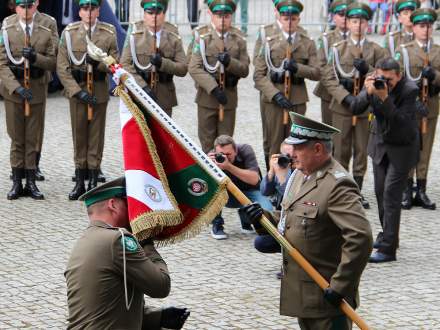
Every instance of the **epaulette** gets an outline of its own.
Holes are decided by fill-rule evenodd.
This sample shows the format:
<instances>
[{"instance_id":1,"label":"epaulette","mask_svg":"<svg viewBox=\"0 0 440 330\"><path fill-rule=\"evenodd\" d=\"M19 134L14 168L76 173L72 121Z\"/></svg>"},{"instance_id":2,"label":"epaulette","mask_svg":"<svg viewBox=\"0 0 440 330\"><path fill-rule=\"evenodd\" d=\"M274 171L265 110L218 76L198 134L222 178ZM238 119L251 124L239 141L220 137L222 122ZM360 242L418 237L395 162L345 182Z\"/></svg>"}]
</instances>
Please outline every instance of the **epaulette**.
<instances>
[{"instance_id":1,"label":"epaulette","mask_svg":"<svg viewBox=\"0 0 440 330\"><path fill-rule=\"evenodd\" d=\"M7 17L3 20L3 23L2 28L6 29L10 27L9 23L12 23L10 22L8 22L14 18L16 18L17 14L12 14L14 15L11 15Z\"/></svg>"},{"instance_id":2,"label":"epaulette","mask_svg":"<svg viewBox=\"0 0 440 330\"><path fill-rule=\"evenodd\" d=\"M241 29L240 31L240 29L233 26L231 26L230 31L231 32L232 32L240 36L245 38L245 35Z\"/></svg>"},{"instance_id":3,"label":"epaulette","mask_svg":"<svg viewBox=\"0 0 440 330\"><path fill-rule=\"evenodd\" d=\"M312 38L308 35L306 31L302 31L298 30L297 32L302 36L310 40L312 40Z\"/></svg>"},{"instance_id":4,"label":"epaulette","mask_svg":"<svg viewBox=\"0 0 440 330\"><path fill-rule=\"evenodd\" d=\"M65 29L66 30L68 31L79 28L82 23L81 21L76 21L78 22L73 22L68 24Z\"/></svg>"},{"instance_id":5,"label":"epaulette","mask_svg":"<svg viewBox=\"0 0 440 330\"><path fill-rule=\"evenodd\" d=\"M175 24L171 23L167 21L165 21L163 26L165 30L178 34L178 26Z\"/></svg>"},{"instance_id":6,"label":"epaulette","mask_svg":"<svg viewBox=\"0 0 440 330\"><path fill-rule=\"evenodd\" d=\"M230 31L231 35L234 35L243 40L246 41L246 39L242 32L240 31L242 33L240 33L236 31Z\"/></svg>"},{"instance_id":7,"label":"epaulette","mask_svg":"<svg viewBox=\"0 0 440 330\"><path fill-rule=\"evenodd\" d=\"M401 44L400 46L401 48L405 48L411 45L411 41L410 43Z\"/></svg>"},{"instance_id":8,"label":"epaulette","mask_svg":"<svg viewBox=\"0 0 440 330\"><path fill-rule=\"evenodd\" d=\"M100 24L98 26L99 28L108 32L111 34L115 34L114 26L110 24L104 22L100 22Z\"/></svg>"},{"instance_id":9,"label":"epaulette","mask_svg":"<svg viewBox=\"0 0 440 330\"><path fill-rule=\"evenodd\" d=\"M332 45L334 47L338 47L343 44L347 42L347 39L343 40L337 42Z\"/></svg>"},{"instance_id":10,"label":"epaulette","mask_svg":"<svg viewBox=\"0 0 440 330\"><path fill-rule=\"evenodd\" d=\"M53 31L49 28L45 26L41 25L39 25L39 29L40 28L49 32L51 32Z\"/></svg>"},{"instance_id":11,"label":"epaulette","mask_svg":"<svg viewBox=\"0 0 440 330\"><path fill-rule=\"evenodd\" d=\"M53 17L45 13L41 12L40 13L40 14L47 18L48 18L56 22L56 19Z\"/></svg>"},{"instance_id":12,"label":"epaulette","mask_svg":"<svg viewBox=\"0 0 440 330\"><path fill-rule=\"evenodd\" d=\"M181 36L178 34L172 31L165 31L168 33L173 36L179 40L181 40Z\"/></svg>"},{"instance_id":13,"label":"epaulette","mask_svg":"<svg viewBox=\"0 0 440 330\"><path fill-rule=\"evenodd\" d=\"M198 26L194 29L197 30L199 32L204 29L206 29L210 27L207 25L201 25L199 26Z\"/></svg>"},{"instance_id":14,"label":"epaulette","mask_svg":"<svg viewBox=\"0 0 440 330\"><path fill-rule=\"evenodd\" d=\"M346 172L335 169L332 169L328 170L328 173L332 174L333 177L337 180L348 177L347 173Z\"/></svg>"},{"instance_id":15,"label":"epaulette","mask_svg":"<svg viewBox=\"0 0 440 330\"><path fill-rule=\"evenodd\" d=\"M266 37L266 41L271 41L278 38L280 36L276 35L271 35L273 36L268 36Z\"/></svg>"}]
</instances>

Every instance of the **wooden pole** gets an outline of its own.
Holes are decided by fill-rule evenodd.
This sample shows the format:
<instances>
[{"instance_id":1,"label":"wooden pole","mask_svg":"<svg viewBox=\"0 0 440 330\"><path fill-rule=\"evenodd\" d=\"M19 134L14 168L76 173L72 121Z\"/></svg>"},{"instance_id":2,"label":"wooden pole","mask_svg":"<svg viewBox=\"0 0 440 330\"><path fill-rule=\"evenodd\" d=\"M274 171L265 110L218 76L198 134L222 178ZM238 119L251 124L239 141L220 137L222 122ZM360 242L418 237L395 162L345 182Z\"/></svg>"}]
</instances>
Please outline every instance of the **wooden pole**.
<instances>
[{"instance_id":1,"label":"wooden pole","mask_svg":"<svg viewBox=\"0 0 440 330\"><path fill-rule=\"evenodd\" d=\"M275 226L263 215L260 220L261 225L267 230L269 234L275 238L275 239L293 259L323 290L329 287L329 284L325 278L303 257L301 253L288 242L285 237L280 234ZM365 322L344 299L341 301L340 309L362 330L369 330L368 326ZM227 187L228 191L243 205L249 205L251 202L243 192L228 178Z\"/></svg>"}]
</instances>

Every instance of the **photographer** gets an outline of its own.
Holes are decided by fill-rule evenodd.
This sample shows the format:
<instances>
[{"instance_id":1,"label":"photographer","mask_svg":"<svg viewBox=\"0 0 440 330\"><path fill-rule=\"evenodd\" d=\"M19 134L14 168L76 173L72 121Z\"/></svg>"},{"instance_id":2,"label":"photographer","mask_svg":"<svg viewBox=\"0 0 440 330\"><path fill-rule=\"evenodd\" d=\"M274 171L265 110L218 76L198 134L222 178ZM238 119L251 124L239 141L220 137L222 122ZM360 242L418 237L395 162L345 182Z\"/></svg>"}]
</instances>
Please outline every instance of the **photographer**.
<instances>
[{"instance_id":1,"label":"photographer","mask_svg":"<svg viewBox=\"0 0 440 330\"><path fill-rule=\"evenodd\" d=\"M214 142L214 150L207 154L225 173L231 180L251 201L260 203L264 209L272 210L272 205L268 199L262 195L259 189L260 181L261 177L255 153L251 146L247 144L236 144L232 137L225 135L219 135ZM223 225L224 221L220 213L213 221L211 233L212 237L219 240L227 238ZM230 195L226 207L231 208L237 208L241 207L240 203ZM253 233L252 226L242 220L240 215L242 229L242 233Z\"/></svg>"},{"instance_id":2,"label":"photographer","mask_svg":"<svg viewBox=\"0 0 440 330\"><path fill-rule=\"evenodd\" d=\"M418 163L420 146L418 126L416 116L416 112L421 110L421 104L417 100L419 90L416 84L400 74L400 64L390 57L378 61L374 74L366 78L364 89L352 102L351 107L354 115L358 115L369 109L374 117L370 131L370 136L368 146L368 153L373 162L374 182L380 222L383 230L377 237L374 247L379 249L372 254L369 261L378 263L396 260L396 250L399 240L399 231L402 195L410 169Z\"/></svg>"}]
</instances>

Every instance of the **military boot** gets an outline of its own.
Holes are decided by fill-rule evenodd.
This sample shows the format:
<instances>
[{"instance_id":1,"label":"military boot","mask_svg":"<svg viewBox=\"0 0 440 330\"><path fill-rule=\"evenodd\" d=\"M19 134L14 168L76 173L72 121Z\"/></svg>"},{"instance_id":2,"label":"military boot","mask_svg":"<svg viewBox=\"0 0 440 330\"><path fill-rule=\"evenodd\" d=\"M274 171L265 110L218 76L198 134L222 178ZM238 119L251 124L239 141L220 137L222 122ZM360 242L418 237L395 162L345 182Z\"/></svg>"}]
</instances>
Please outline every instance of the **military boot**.
<instances>
[{"instance_id":1,"label":"military boot","mask_svg":"<svg viewBox=\"0 0 440 330\"><path fill-rule=\"evenodd\" d=\"M355 176L354 179L358 186L360 191L362 190L363 182L363 176ZM369 209L370 207L369 203L364 197L362 193L361 195L361 202L364 209Z\"/></svg>"},{"instance_id":2,"label":"military boot","mask_svg":"<svg viewBox=\"0 0 440 330\"><path fill-rule=\"evenodd\" d=\"M92 169L94 170L89 170L89 181L87 191L88 191L96 187L97 187L98 180L98 176L99 170L97 169Z\"/></svg>"},{"instance_id":3,"label":"military boot","mask_svg":"<svg viewBox=\"0 0 440 330\"><path fill-rule=\"evenodd\" d=\"M41 193L36 185L35 180L35 174L36 170L32 169L26 169L25 172L26 179L26 183L24 189L24 195L32 198L38 200L43 200L45 196Z\"/></svg>"},{"instance_id":4,"label":"military boot","mask_svg":"<svg viewBox=\"0 0 440 330\"><path fill-rule=\"evenodd\" d=\"M24 170L21 168L12 168L12 175L13 185L10 191L8 192L7 197L8 200L13 200L17 199L21 196L23 196L23 192L22 179Z\"/></svg>"},{"instance_id":5,"label":"military boot","mask_svg":"<svg viewBox=\"0 0 440 330\"><path fill-rule=\"evenodd\" d=\"M36 181L43 181L46 179L40 170L39 166L41 155L40 151L39 153L38 151L36 154L36 170L35 175Z\"/></svg>"},{"instance_id":6,"label":"military boot","mask_svg":"<svg viewBox=\"0 0 440 330\"><path fill-rule=\"evenodd\" d=\"M429 198L426 193L426 179L417 179L417 188L415 196L413 200L413 205L416 206L420 206L423 208L431 210L435 210L436 208L436 204L432 202Z\"/></svg>"},{"instance_id":7,"label":"military boot","mask_svg":"<svg viewBox=\"0 0 440 330\"><path fill-rule=\"evenodd\" d=\"M412 191L413 193L413 180L412 178L408 178L407 183L407 185L403 193L401 205L401 208L404 209L408 210L412 208L412 204L413 196Z\"/></svg>"},{"instance_id":8,"label":"military boot","mask_svg":"<svg viewBox=\"0 0 440 330\"><path fill-rule=\"evenodd\" d=\"M105 183L106 182L106 178L101 169L100 167L98 170L98 177L97 181L101 183Z\"/></svg>"},{"instance_id":9,"label":"military boot","mask_svg":"<svg viewBox=\"0 0 440 330\"><path fill-rule=\"evenodd\" d=\"M78 198L86 192L84 180L85 180L85 176L88 170L84 169L75 169L75 181L76 183L73 189L70 193L69 196L69 200L78 200Z\"/></svg>"}]
</instances>

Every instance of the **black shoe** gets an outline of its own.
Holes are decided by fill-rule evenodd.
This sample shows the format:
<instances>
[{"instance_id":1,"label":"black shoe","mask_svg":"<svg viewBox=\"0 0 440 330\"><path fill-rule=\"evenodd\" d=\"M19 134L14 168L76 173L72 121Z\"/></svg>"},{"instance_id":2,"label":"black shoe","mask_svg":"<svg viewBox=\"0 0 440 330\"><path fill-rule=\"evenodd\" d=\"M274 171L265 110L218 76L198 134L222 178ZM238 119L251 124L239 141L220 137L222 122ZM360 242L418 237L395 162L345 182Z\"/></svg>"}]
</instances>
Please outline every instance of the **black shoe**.
<instances>
[{"instance_id":1,"label":"black shoe","mask_svg":"<svg viewBox=\"0 0 440 330\"><path fill-rule=\"evenodd\" d=\"M354 176L353 178L356 183L358 186L360 191L362 190L363 184L363 176ZM365 199L363 195L361 193L361 203L364 209L369 209L370 207L369 202Z\"/></svg>"},{"instance_id":2,"label":"black shoe","mask_svg":"<svg viewBox=\"0 0 440 330\"><path fill-rule=\"evenodd\" d=\"M75 172L75 177L76 175L75 181L76 183L73 189L70 193L69 196L69 200L78 200L78 198L86 192L84 180L85 174L87 173L87 169L76 169Z\"/></svg>"},{"instance_id":3,"label":"black shoe","mask_svg":"<svg viewBox=\"0 0 440 330\"><path fill-rule=\"evenodd\" d=\"M363 195L361 195L361 203L364 209L370 209L370 205L368 201L365 199Z\"/></svg>"},{"instance_id":4,"label":"black shoe","mask_svg":"<svg viewBox=\"0 0 440 330\"><path fill-rule=\"evenodd\" d=\"M373 252L369 259L369 262L372 263L381 263L395 261L396 259L395 255L389 255L378 251L374 251L376 252Z\"/></svg>"},{"instance_id":5,"label":"black shoe","mask_svg":"<svg viewBox=\"0 0 440 330\"><path fill-rule=\"evenodd\" d=\"M38 151L36 154L36 165L35 180L38 181L43 181L46 179L40 170L39 166L41 155L40 151L39 153Z\"/></svg>"},{"instance_id":6,"label":"black shoe","mask_svg":"<svg viewBox=\"0 0 440 330\"><path fill-rule=\"evenodd\" d=\"M381 245L381 243L380 242L376 240L373 244L373 248L375 249L379 249Z\"/></svg>"},{"instance_id":7,"label":"black shoe","mask_svg":"<svg viewBox=\"0 0 440 330\"><path fill-rule=\"evenodd\" d=\"M279 272L277 272L276 275L277 279L280 280L285 276L283 275L282 271Z\"/></svg>"},{"instance_id":8,"label":"black shoe","mask_svg":"<svg viewBox=\"0 0 440 330\"><path fill-rule=\"evenodd\" d=\"M412 198L413 192L413 179L411 178L410 177L407 181L407 185L403 193L401 205L401 208L404 209L408 210L412 208L413 204L412 199L413 201L413 196Z\"/></svg>"},{"instance_id":9,"label":"black shoe","mask_svg":"<svg viewBox=\"0 0 440 330\"><path fill-rule=\"evenodd\" d=\"M98 176L97 181L100 183L104 183L106 182L106 178L101 169L98 169Z\"/></svg>"},{"instance_id":10,"label":"black shoe","mask_svg":"<svg viewBox=\"0 0 440 330\"><path fill-rule=\"evenodd\" d=\"M426 180L424 179L417 179L417 190L415 196L413 200L413 204L416 206L420 206L425 209L434 210L436 209L436 204L432 202L429 198L426 193Z\"/></svg>"},{"instance_id":11,"label":"black shoe","mask_svg":"<svg viewBox=\"0 0 440 330\"><path fill-rule=\"evenodd\" d=\"M26 183L24 189L24 195L32 198L36 200L44 200L44 195L41 193L36 185L35 180L35 174L36 170L34 169L26 169L25 172L26 179Z\"/></svg>"},{"instance_id":12,"label":"black shoe","mask_svg":"<svg viewBox=\"0 0 440 330\"><path fill-rule=\"evenodd\" d=\"M89 179L88 171L86 169L84 177L84 181L88 181ZM76 175L75 173L71 178L72 182L76 182ZM74 172L76 173L76 171Z\"/></svg>"},{"instance_id":13,"label":"black shoe","mask_svg":"<svg viewBox=\"0 0 440 330\"><path fill-rule=\"evenodd\" d=\"M227 239L228 237L226 233L224 231L223 225L221 225L213 224L212 227L211 231L211 235L214 239L221 240Z\"/></svg>"},{"instance_id":14,"label":"black shoe","mask_svg":"<svg viewBox=\"0 0 440 330\"><path fill-rule=\"evenodd\" d=\"M87 191L88 191L97 187L98 179L98 170L96 169L92 170L89 170L89 181Z\"/></svg>"},{"instance_id":15,"label":"black shoe","mask_svg":"<svg viewBox=\"0 0 440 330\"><path fill-rule=\"evenodd\" d=\"M8 200L13 200L17 199L22 196L23 196L24 192L23 190L22 179L24 171L23 169L19 168L13 168L12 171L12 175L13 185L10 191L8 192L7 197Z\"/></svg>"}]
</instances>

